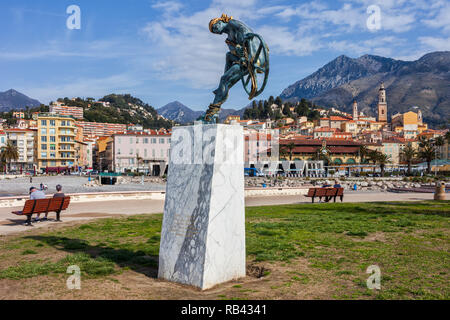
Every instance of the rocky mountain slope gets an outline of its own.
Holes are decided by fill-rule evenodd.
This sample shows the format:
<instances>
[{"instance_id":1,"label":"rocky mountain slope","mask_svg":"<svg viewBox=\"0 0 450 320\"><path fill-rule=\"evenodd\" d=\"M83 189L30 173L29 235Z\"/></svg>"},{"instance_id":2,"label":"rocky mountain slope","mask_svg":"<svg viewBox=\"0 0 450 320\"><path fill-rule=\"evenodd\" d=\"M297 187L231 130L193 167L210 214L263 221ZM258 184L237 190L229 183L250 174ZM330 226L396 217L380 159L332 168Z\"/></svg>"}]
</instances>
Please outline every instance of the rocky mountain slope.
<instances>
[{"instance_id":1,"label":"rocky mountain slope","mask_svg":"<svg viewBox=\"0 0 450 320\"><path fill-rule=\"evenodd\" d=\"M40 106L41 103L38 100L32 99L25 95L13 89L4 92L0 92L0 112L7 112L13 110L18 110L25 109L27 106L31 108Z\"/></svg>"},{"instance_id":2,"label":"rocky mountain slope","mask_svg":"<svg viewBox=\"0 0 450 320\"><path fill-rule=\"evenodd\" d=\"M425 121L434 126L445 124L448 120L450 112L450 51L430 53L415 61L401 61L377 56L367 55L354 59L344 56L340 56L304 79L299 81L285 89L280 96L284 99L297 102L302 98L307 98L319 105L326 107L336 107L350 113L353 100L357 100L360 110L370 115L376 115L377 94L380 83L384 82L386 88L388 105L388 114L392 115L398 112L404 112L417 105L422 110Z\"/></svg>"}]
</instances>

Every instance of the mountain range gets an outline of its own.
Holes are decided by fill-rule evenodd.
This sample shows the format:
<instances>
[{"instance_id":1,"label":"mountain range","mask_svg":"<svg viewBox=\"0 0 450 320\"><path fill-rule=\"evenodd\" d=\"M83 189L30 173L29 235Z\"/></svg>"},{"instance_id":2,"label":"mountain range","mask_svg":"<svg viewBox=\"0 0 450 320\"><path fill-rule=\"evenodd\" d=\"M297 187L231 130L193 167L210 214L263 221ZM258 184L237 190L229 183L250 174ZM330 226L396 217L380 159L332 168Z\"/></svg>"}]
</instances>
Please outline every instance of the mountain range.
<instances>
[{"instance_id":1,"label":"mountain range","mask_svg":"<svg viewBox=\"0 0 450 320\"><path fill-rule=\"evenodd\" d=\"M280 97L284 100L297 101L304 97L319 105L327 108L334 107L350 113L352 109L352 101L357 100L359 110L369 115L376 115L376 107L378 100L378 90L382 81L385 85L388 105L388 115L407 111L413 107L418 106L423 113L425 122L435 125L444 124L448 119L450 112L450 51L429 53L415 61L404 61L370 55L365 55L355 59L343 55L338 57L307 77L291 85L283 91Z\"/></svg>"},{"instance_id":2,"label":"mountain range","mask_svg":"<svg viewBox=\"0 0 450 320\"><path fill-rule=\"evenodd\" d=\"M156 110L159 114L166 118L177 122L183 124L191 123L198 119L200 116L204 115L205 111L195 111L186 106L178 101L174 101ZM225 120L228 115L238 115L242 117L246 108L246 107L238 110L232 109L221 109L219 116L219 120L221 121Z\"/></svg>"},{"instance_id":3,"label":"mountain range","mask_svg":"<svg viewBox=\"0 0 450 320\"><path fill-rule=\"evenodd\" d=\"M0 92L0 112L7 112L12 110L25 109L27 106L31 108L40 106L41 103L38 100L32 99L25 95L13 89L4 92Z\"/></svg>"},{"instance_id":4,"label":"mountain range","mask_svg":"<svg viewBox=\"0 0 450 320\"><path fill-rule=\"evenodd\" d=\"M383 82L386 89L389 117L398 112L405 112L415 107L420 108L427 123L434 127L448 123L450 112L450 51L428 53L416 61L404 61L372 55L364 55L358 58L352 58L342 55L333 60L305 78L294 83L283 90L280 96L283 100L292 101L298 101L304 98L313 102L317 105L327 108L334 107L350 113L352 109L352 102L356 99L360 111L375 117L379 86ZM195 111L176 100L156 110L159 115L182 124L191 123L204 114L205 110L201 111ZM5 92L0 92L0 112L9 111L13 109L23 109L27 106L32 107L40 106L40 102L12 89ZM244 112L249 105L241 109L222 109L218 118L222 121L230 114L243 116Z\"/></svg>"},{"instance_id":5,"label":"mountain range","mask_svg":"<svg viewBox=\"0 0 450 320\"><path fill-rule=\"evenodd\" d=\"M295 102L305 98L324 108L334 107L351 114L353 100L357 101L359 109L367 115L376 116L376 108L378 100L378 92L381 82L385 84L388 106L388 116L399 112L403 113L415 107L419 107L423 114L425 121L434 127L448 123L450 111L450 51L434 52L427 54L415 61L405 61L373 55L364 55L358 58L352 58L342 55L328 63L309 76L287 87L280 96L283 100ZM203 112L193 110L178 102L172 102L157 111L166 118L182 123L194 122ZM223 109L220 114L220 120L225 119L228 115L233 114L242 116L247 106L239 110Z\"/></svg>"}]
</instances>

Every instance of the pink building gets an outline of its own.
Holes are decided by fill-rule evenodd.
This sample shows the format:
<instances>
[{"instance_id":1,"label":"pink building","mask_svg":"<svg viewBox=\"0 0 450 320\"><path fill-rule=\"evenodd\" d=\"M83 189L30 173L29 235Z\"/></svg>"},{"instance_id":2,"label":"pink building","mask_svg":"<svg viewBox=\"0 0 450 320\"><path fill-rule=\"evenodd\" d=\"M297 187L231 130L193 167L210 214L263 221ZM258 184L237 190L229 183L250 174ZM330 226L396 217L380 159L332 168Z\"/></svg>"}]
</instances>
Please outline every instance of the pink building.
<instances>
[{"instance_id":1,"label":"pink building","mask_svg":"<svg viewBox=\"0 0 450 320\"><path fill-rule=\"evenodd\" d=\"M108 171L113 172L124 172L129 171L155 175L162 175L166 173L167 166L170 152L170 142L171 134L153 131L149 133L138 132L117 134L112 135L107 144L106 151L106 157L108 164Z\"/></svg>"}]
</instances>

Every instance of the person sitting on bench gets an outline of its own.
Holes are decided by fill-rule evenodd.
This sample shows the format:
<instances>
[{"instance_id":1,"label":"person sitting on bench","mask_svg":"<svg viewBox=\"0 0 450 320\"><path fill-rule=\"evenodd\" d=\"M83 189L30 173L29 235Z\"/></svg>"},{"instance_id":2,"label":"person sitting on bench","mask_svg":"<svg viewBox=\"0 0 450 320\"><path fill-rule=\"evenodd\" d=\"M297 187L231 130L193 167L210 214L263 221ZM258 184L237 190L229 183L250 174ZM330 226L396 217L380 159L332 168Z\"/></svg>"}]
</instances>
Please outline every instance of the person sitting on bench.
<instances>
[{"instance_id":1,"label":"person sitting on bench","mask_svg":"<svg viewBox=\"0 0 450 320\"><path fill-rule=\"evenodd\" d=\"M46 198L45 193L40 190L39 190L34 187L32 187L29 189L30 193L30 200L44 199ZM37 214L37 216L34 221L37 222L41 221L40 220L40 214Z\"/></svg>"},{"instance_id":2,"label":"person sitting on bench","mask_svg":"<svg viewBox=\"0 0 450 320\"><path fill-rule=\"evenodd\" d=\"M327 180L322 186L322 188L330 188L332 187L330 181ZM325 202L329 202L331 199L331 197L325 196ZM322 197L319 197L319 202L321 202L322 201Z\"/></svg>"},{"instance_id":3,"label":"person sitting on bench","mask_svg":"<svg viewBox=\"0 0 450 320\"><path fill-rule=\"evenodd\" d=\"M334 188L342 188L342 187L337 179L336 181L335 179L335 183L333 187Z\"/></svg>"},{"instance_id":4,"label":"person sitting on bench","mask_svg":"<svg viewBox=\"0 0 450 320\"><path fill-rule=\"evenodd\" d=\"M57 192L54 194L53 198L63 197L64 199L65 195L62 191L62 187L59 183L56 187ZM56 211L56 221L57 221L61 222L60 217L61 210L57 210L59 211ZM49 213L46 213L46 218L48 214Z\"/></svg>"}]
</instances>

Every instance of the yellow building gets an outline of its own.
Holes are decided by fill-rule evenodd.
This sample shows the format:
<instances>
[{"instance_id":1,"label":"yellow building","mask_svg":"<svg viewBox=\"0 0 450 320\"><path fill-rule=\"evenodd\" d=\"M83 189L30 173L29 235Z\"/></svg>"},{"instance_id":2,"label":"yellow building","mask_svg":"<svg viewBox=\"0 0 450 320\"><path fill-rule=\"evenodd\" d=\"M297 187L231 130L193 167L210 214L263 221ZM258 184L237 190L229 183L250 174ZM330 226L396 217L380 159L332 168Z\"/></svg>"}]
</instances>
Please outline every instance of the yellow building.
<instances>
[{"instance_id":1,"label":"yellow building","mask_svg":"<svg viewBox=\"0 0 450 320\"><path fill-rule=\"evenodd\" d=\"M72 117L47 113L40 113L37 118L37 124L38 128L37 133L38 137L37 142L37 155L38 169L41 170L53 171L62 169L66 169L74 167L76 158L75 153L75 127L75 121Z\"/></svg>"},{"instance_id":2,"label":"yellow building","mask_svg":"<svg viewBox=\"0 0 450 320\"><path fill-rule=\"evenodd\" d=\"M226 124L230 124L232 120L233 121L238 121L240 120L240 116L236 115L231 115L227 116L227 117L224 122Z\"/></svg>"},{"instance_id":3,"label":"yellow building","mask_svg":"<svg viewBox=\"0 0 450 320\"><path fill-rule=\"evenodd\" d=\"M401 114L396 114L392 116L391 124L392 130L398 133L402 134L405 139L413 139L417 137L417 135L428 129L427 124L424 125L421 111L420 110L416 113L411 111Z\"/></svg>"},{"instance_id":4,"label":"yellow building","mask_svg":"<svg viewBox=\"0 0 450 320\"><path fill-rule=\"evenodd\" d=\"M356 121L354 120L348 120L350 121L346 121L341 124L341 130L344 132L350 133L354 135L356 135L358 132L358 126Z\"/></svg>"}]
</instances>

